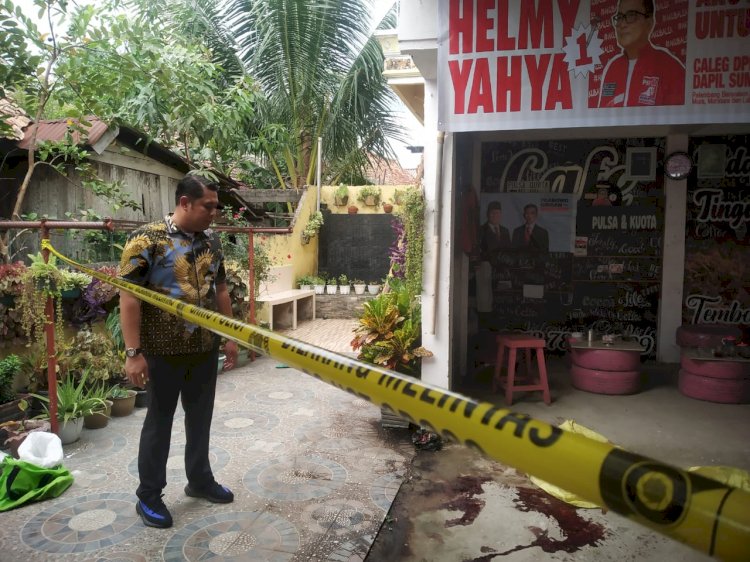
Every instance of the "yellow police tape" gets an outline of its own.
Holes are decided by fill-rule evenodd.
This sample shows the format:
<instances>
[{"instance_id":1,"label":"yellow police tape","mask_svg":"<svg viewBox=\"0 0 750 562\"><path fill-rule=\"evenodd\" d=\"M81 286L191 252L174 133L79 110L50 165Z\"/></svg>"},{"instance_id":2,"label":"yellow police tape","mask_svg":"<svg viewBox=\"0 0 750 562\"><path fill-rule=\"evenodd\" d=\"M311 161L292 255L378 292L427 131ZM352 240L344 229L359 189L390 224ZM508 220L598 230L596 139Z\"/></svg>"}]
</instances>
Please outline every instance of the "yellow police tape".
<instances>
[{"instance_id":1,"label":"yellow police tape","mask_svg":"<svg viewBox=\"0 0 750 562\"><path fill-rule=\"evenodd\" d=\"M330 384L392 411L413 422L477 450L486 455L556 485L585 499L608 508L720 559L750 561L750 494L718 482L559 428L486 402L480 402L409 377L349 358L177 300L85 267L60 254L46 239L42 246L63 261L92 276L133 294L142 300L258 352L272 357Z\"/></svg>"}]
</instances>

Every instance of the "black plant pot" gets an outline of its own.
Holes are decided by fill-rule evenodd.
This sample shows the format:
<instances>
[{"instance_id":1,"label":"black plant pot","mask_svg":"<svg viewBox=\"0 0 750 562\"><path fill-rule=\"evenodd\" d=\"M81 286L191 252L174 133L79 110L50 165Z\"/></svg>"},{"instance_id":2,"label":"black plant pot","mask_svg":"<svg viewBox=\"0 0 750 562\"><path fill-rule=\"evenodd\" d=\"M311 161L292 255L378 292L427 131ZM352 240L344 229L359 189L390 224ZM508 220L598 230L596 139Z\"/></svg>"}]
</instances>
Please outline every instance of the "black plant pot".
<instances>
[{"instance_id":1,"label":"black plant pot","mask_svg":"<svg viewBox=\"0 0 750 562\"><path fill-rule=\"evenodd\" d=\"M140 390L136 388L136 392L135 407L140 408L146 407L148 404L148 395L147 390Z\"/></svg>"}]
</instances>

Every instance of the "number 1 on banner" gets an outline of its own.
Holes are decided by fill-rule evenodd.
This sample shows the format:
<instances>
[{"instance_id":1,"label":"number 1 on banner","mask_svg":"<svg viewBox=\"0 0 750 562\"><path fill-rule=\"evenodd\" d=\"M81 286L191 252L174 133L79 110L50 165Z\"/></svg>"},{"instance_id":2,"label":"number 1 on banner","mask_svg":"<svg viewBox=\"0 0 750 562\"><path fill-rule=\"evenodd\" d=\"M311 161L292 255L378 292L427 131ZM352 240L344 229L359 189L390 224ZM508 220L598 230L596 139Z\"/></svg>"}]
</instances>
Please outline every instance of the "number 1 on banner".
<instances>
[{"instance_id":1,"label":"number 1 on banner","mask_svg":"<svg viewBox=\"0 0 750 562\"><path fill-rule=\"evenodd\" d=\"M596 65L600 64L600 58L603 52L602 47L602 42L597 32L597 26L582 23L572 30L571 35L565 38L565 44L563 48L565 55L564 59L568 66L569 70L574 71L576 76L586 76L595 70Z\"/></svg>"},{"instance_id":2,"label":"number 1 on banner","mask_svg":"<svg viewBox=\"0 0 750 562\"><path fill-rule=\"evenodd\" d=\"M590 41L590 38L583 34L580 34L576 40L580 49L580 53L579 57L575 62L575 67L586 66L590 64L594 61L587 53L588 46Z\"/></svg>"}]
</instances>

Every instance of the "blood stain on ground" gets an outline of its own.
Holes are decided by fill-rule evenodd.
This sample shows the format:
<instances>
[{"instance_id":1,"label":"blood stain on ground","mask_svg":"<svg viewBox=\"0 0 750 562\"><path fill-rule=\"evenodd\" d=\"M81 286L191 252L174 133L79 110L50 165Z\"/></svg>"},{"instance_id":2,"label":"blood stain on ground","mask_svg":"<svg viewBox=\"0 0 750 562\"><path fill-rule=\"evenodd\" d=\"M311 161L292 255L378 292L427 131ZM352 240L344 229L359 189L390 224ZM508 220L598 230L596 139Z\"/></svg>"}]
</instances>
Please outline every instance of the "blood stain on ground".
<instances>
[{"instance_id":1,"label":"blood stain on ground","mask_svg":"<svg viewBox=\"0 0 750 562\"><path fill-rule=\"evenodd\" d=\"M475 497L483 492L482 484L493 479L486 477L459 476L451 485L453 497L442 506L443 508L456 511L463 511L463 515L459 518L453 519L446 521L445 526L450 527L458 525L469 525L474 521L481 511L485 504L484 500Z\"/></svg>"},{"instance_id":2,"label":"blood stain on ground","mask_svg":"<svg viewBox=\"0 0 750 562\"><path fill-rule=\"evenodd\" d=\"M549 536L548 531L535 527L529 528L536 537L532 543L525 545L520 545L504 552L494 552L474 559L470 562L488 562L499 556L505 556L514 552L539 546L545 553L552 553L562 551L569 553L575 552L586 546L595 546L606 537L607 532L603 525L586 520L577 513L577 508L551 496L542 490L518 487L518 496L514 501L518 510L524 512L539 512L556 520L564 539L556 539Z\"/></svg>"}]
</instances>

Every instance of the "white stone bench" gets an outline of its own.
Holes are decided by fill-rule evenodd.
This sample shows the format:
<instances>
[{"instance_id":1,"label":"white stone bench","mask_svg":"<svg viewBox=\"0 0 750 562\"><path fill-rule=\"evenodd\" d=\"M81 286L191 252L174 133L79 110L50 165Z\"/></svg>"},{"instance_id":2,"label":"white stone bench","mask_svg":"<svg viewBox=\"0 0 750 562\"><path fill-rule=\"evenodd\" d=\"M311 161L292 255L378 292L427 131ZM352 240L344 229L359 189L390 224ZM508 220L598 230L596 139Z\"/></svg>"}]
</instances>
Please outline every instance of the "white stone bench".
<instances>
[{"instance_id":1,"label":"white stone bench","mask_svg":"<svg viewBox=\"0 0 750 562\"><path fill-rule=\"evenodd\" d=\"M268 281L261 283L256 301L265 304L268 315L269 329L280 328L288 328L297 329L298 320L309 319L315 320L315 290L294 289L294 275L292 265L270 267Z\"/></svg>"}]
</instances>

